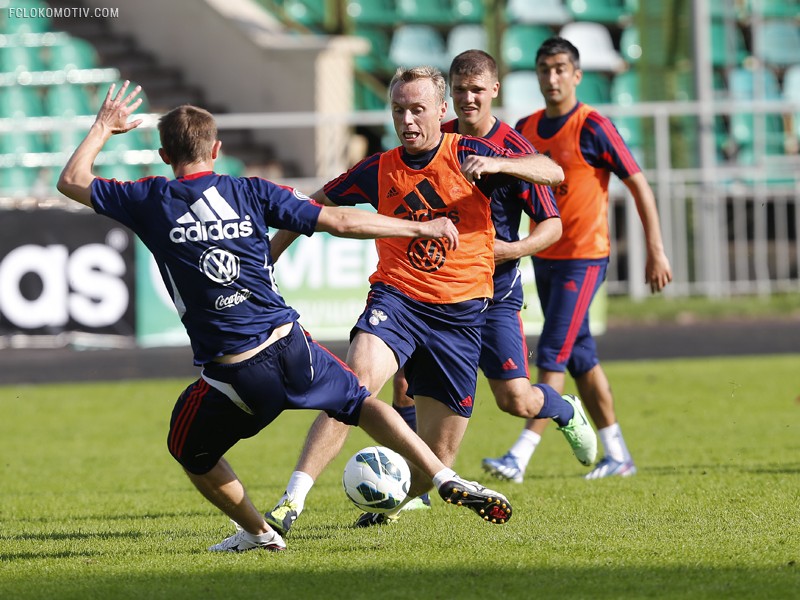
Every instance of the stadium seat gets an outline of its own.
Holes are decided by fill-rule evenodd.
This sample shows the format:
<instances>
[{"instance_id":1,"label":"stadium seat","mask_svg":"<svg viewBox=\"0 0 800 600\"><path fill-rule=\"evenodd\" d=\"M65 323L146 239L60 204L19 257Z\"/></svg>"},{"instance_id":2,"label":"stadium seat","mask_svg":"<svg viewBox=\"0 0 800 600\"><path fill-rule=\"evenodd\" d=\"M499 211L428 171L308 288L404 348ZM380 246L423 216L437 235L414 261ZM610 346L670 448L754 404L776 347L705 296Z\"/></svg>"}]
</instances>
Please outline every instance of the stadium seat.
<instances>
[{"instance_id":1,"label":"stadium seat","mask_svg":"<svg viewBox=\"0 0 800 600\"><path fill-rule=\"evenodd\" d=\"M608 24L621 24L630 21L635 7L632 4L630 0L568 0L567 6L574 19L578 21L587 21Z\"/></svg>"},{"instance_id":2,"label":"stadium seat","mask_svg":"<svg viewBox=\"0 0 800 600\"><path fill-rule=\"evenodd\" d=\"M39 169L35 169L23 167L7 167L5 168L0 168L0 197L21 197L30 195L39 177Z\"/></svg>"},{"instance_id":3,"label":"stadium seat","mask_svg":"<svg viewBox=\"0 0 800 600\"><path fill-rule=\"evenodd\" d=\"M389 102L385 92L379 93L370 86L358 79L354 81L354 94L355 105L357 110L384 110Z\"/></svg>"},{"instance_id":4,"label":"stadium seat","mask_svg":"<svg viewBox=\"0 0 800 600\"><path fill-rule=\"evenodd\" d=\"M51 116L61 116L70 117L82 115L93 115L96 111L92 109L93 101L83 86L70 84L61 84L48 87L44 100L45 113Z\"/></svg>"},{"instance_id":5,"label":"stadium seat","mask_svg":"<svg viewBox=\"0 0 800 600\"><path fill-rule=\"evenodd\" d=\"M451 25L453 17L451 0L395 0L397 9L397 21L405 23L412 23L432 25Z\"/></svg>"},{"instance_id":6,"label":"stadium seat","mask_svg":"<svg viewBox=\"0 0 800 600\"><path fill-rule=\"evenodd\" d=\"M50 19L36 11L31 10L26 14L24 18L15 16L11 12L7 11L7 7L30 9L40 9L48 7L45 3L39 0L15 0L12 2L3 2L0 12L0 34L44 33L51 30Z\"/></svg>"},{"instance_id":7,"label":"stadium seat","mask_svg":"<svg viewBox=\"0 0 800 600\"><path fill-rule=\"evenodd\" d=\"M452 28L448 34L447 39L447 55L451 59L464 51L472 49L488 50L488 43L486 31L483 26L474 24L461 24Z\"/></svg>"},{"instance_id":8,"label":"stadium seat","mask_svg":"<svg viewBox=\"0 0 800 600\"><path fill-rule=\"evenodd\" d=\"M784 143L783 120L781 115L770 113L757 117L752 114L738 112L731 115L730 122L731 136L734 142L746 153L752 151L757 137L755 129L759 124L763 124L765 137L766 154L782 154L784 150ZM755 72L745 69L733 69L729 75L728 86L732 100L747 101L756 99L777 100L781 97L777 79L772 71L763 68L756 77Z\"/></svg>"},{"instance_id":9,"label":"stadium seat","mask_svg":"<svg viewBox=\"0 0 800 600\"><path fill-rule=\"evenodd\" d=\"M785 71L782 90L782 95L784 99L797 105L796 109L793 114L794 135L800 138L800 65L793 65Z\"/></svg>"},{"instance_id":10,"label":"stadium seat","mask_svg":"<svg viewBox=\"0 0 800 600\"><path fill-rule=\"evenodd\" d=\"M482 23L484 18L485 12L484 5L482 0L452 0L452 18L455 23L469 23L473 24Z\"/></svg>"},{"instance_id":11,"label":"stadium seat","mask_svg":"<svg viewBox=\"0 0 800 600\"><path fill-rule=\"evenodd\" d=\"M638 72L634 71L629 71L619 74L613 77L610 91L610 99L613 103L624 106L629 106L640 101L640 78Z\"/></svg>"},{"instance_id":12,"label":"stadium seat","mask_svg":"<svg viewBox=\"0 0 800 600\"><path fill-rule=\"evenodd\" d=\"M228 174L235 177L240 177L245 176L245 164L238 158L225 154L220 154L215 163L215 172Z\"/></svg>"},{"instance_id":13,"label":"stadium seat","mask_svg":"<svg viewBox=\"0 0 800 600\"><path fill-rule=\"evenodd\" d=\"M624 60L630 64L636 64L642 57L642 50L638 27L632 25L625 28L622 32L620 39L620 51Z\"/></svg>"},{"instance_id":14,"label":"stadium seat","mask_svg":"<svg viewBox=\"0 0 800 600\"><path fill-rule=\"evenodd\" d=\"M619 116L613 118L612 121L623 139L631 149L637 148L641 149L644 143L644 137L642 119L641 117L633 117Z\"/></svg>"},{"instance_id":15,"label":"stadium seat","mask_svg":"<svg viewBox=\"0 0 800 600\"><path fill-rule=\"evenodd\" d=\"M22 155L20 154L44 152L45 148L44 140L41 134L34 132L29 132L22 130L16 129L0 134L0 154Z\"/></svg>"},{"instance_id":16,"label":"stadium seat","mask_svg":"<svg viewBox=\"0 0 800 600\"><path fill-rule=\"evenodd\" d=\"M365 24L383 26L389 27L397 24L397 14L394 0L348 0L346 7L346 12L350 20L356 24Z\"/></svg>"},{"instance_id":17,"label":"stadium seat","mask_svg":"<svg viewBox=\"0 0 800 600\"><path fill-rule=\"evenodd\" d=\"M560 32L560 36L566 38L578 48L581 61L581 68L585 71L608 71L613 72L621 70L624 66L624 61L614 47L611 35L607 27L599 23L589 22L572 22L564 26Z\"/></svg>"},{"instance_id":18,"label":"stadium seat","mask_svg":"<svg viewBox=\"0 0 800 600\"><path fill-rule=\"evenodd\" d=\"M779 67L785 67L795 64L800 64L800 25L791 21L780 21L773 20L763 22L758 26L754 27L753 35L754 47L754 54L768 64Z\"/></svg>"},{"instance_id":19,"label":"stadium seat","mask_svg":"<svg viewBox=\"0 0 800 600\"><path fill-rule=\"evenodd\" d=\"M506 11L506 19L509 23L534 24L562 25L571 20L571 14L564 5L563 0L537 0L535 3L530 0L508 0Z\"/></svg>"},{"instance_id":20,"label":"stadium seat","mask_svg":"<svg viewBox=\"0 0 800 600\"><path fill-rule=\"evenodd\" d=\"M742 64L747 55L743 31L734 23L729 25L725 21L713 20L711 26L711 34L709 38L711 45L711 57L713 66L718 67L738 66Z\"/></svg>"},{"instance_id":21,"label":"stadium seat","mask_svg":"<svg viewBox=\"0 0 800 600\"><path fill-rule=\"evenodd\" d=\"M611 98L610 93L610 82L608 78L604 73L592 71L584 71L582 78L577 90L577 95L579 100L587 104L594 105L606 104L610 102Z\"/></svg>"},{"instance_id":22,"label":"stadium seat","mask_svg":"<svg viewBox=\"0 0 800 600\"><path fill-rule=\"evenodd\" d=\"M50 140L50 144L51 151L56 152L70 153L74 151L83 139L88 131L88 127L84 128L74 126L65 129L55 130L51 132L49 136Z\"/></svg>"},{"instance_id":23,"label":"stadium seat","mask_svg":"<svg viewBox=\"0 0 800 600\"><path fill-rule=\"evenodd\" d=\"M445 53L445 47L443 39L436 29L428 25L404 25L397 28L392 37L389 53L390 60L397 66L410 67L421 65L430 65L446 71L449 66L449 61Z\"/></svg>"},{"instance_id":24,"label":"stadium seat","mask_svg":"<svg viewBox=\"0 0 800 600\"><path fill-rule=\"evenodd\" d=\"M123 163L107 164L96 166L94 172L96 176L106 179L115 179L119 181L136 181L144 176L144 171L140 165L134 165Z\"/></svg>"},{"instance_id":25,"label":"stadium seat","mask_svg":"<svg viewBox=\"0 0 800 600\"><path fill-rule=\"evenodd\" d=\"M370 49L366 54L355 57L355 63L356 67L365 71L376 74L387 73L393 70L393 65L389 59L390 36L385 29L369 26L357 26L352 35L363 38L370 42Z\"/></svg>"},{"instance_id":26,"label":"stadium seat","mask_svg":"<svg viewBox=\"0 0 800 600\"><path fill-rule=\"evenodd\" d=\"M506 29L501 41L501 55L506 67L511 70L536 69L536 52L541 43L553 35L546 26L526 25L512 25Z\"/></svg>"},{"instance_id":27,"label":"stadium seat","mask_svg":"<svg viewBox=\"0 0 800 600\"><path fill-rule=\"evenodd\" d=\"M0 72L5 73L35 72L44 70L44 64L42 58L40 47L11 46L0 48Z\"/></svg>"},{"instance_id":28,"label":"stadium seat","mask_svg":"<svg viewBox=\"0 0 800 600\"><path fill-rule=\"evenodd\" d=\"M749 13L753 14L756 10L760 10L760 16L767 19L772 18L793 19L797 20L800 19L800 0L746 0L747 9Z\"/></svg>"},{"instance_id":29,"label":"stadium seat","mask_svg":"<svg viewBox=\"0 0 800 600\"><path fill-rule=\"evenodd\" d=\"M103 152L122 152L142 150L154 150L159 146L152 140L152 130L136 128L124 134L112 136L103 148Z\"/></svg>"},{"instance_id":30,"label":"stadium seat","mask_svg":"<svg viewBox=\"0 0 800 600\"><path fill-rule=\"evenodd\" d=\"M308 27L313 28L322 26L325 21L325 16L326 4L325 0L284 0L283 5L283 10L291 19Z\"/></svg>"},{"instance_id":31,"label":"stadium seat","mask_svg":"<svg viewBox=\"0 0 800 600\"><path fill-rule=\"evenodd\" d=\"M5 117L11 118L30 117L36 117L43 116L42 101L37 88L21 86L10 86L4 88L0 94L0 118Z\"/></svg>"},{"instance_id":32,"label":"stadium seat","mask_svg":"<svg viewBox=\"0 0 800 600\"><path fill-rule=\"evenodd\" d=\"M502 79L500 90L505 119L513 126L519 118L543 108L545 104L544 99L541 93L536 73L532 71L517 71L506 74Z\"/></svg>"},{"instance_id":33,"label":"stadium seat","mask_svg":"<svg viewBox=\"0 0 800 600\"><path fill-rule=\"evenodd\" d=\"M54 70L87 69L95 68L99 63L98 55L94 47L87 41L80 38L71 37L67 39L66 43L55 46L49 47L49 58L47 62L49 69Z\"/></svg>"}]
</instances>

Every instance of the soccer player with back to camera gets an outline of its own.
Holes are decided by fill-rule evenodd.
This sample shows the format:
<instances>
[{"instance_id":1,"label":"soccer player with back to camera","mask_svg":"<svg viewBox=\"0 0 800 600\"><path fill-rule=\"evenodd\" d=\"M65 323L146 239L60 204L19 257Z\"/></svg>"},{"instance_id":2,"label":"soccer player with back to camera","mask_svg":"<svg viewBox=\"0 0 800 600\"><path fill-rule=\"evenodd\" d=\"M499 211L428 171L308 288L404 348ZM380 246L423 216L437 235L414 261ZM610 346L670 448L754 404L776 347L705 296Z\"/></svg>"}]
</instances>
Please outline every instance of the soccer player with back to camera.
<instances>
[{"instance_id":1,"label":"soccer player with back to camera","mask_svg":"<svg viewBox=\"0 0 800 600\"><path fill-rule=\"evenodd\" d=\"M347 360L363 385L375 393L403 366L416 401L418 433L445 464L452 466L472 413L480 351L480 334L489 301L493 295L494 235L490 206L495 194L518 179L533 181L544 157L517 155L486 140L441 132L441 122L447 110L444 76L432 66L397 70L389 85L393 123L401 145L395 149L369 156L312 196L322 204L341 205L370 202L380 214L393 215L399 220L426 220L445 213L455 222L460 234L460 246L455 252L435 243L377 240L378 263L365 309L354 327ZM301 456L278 505L266 516L269 523L279 531L288 531L304 507L306 497L317 477L342 448L349 428L321 413L311 427ZM368 526L394 521L398 511L391 513L362 513L355 526ZM430 489L430 479L412 466L412 482L409 499ZM279 252L293 237L278 241L279 232L273 242ZM548 417L573 408L559 397L566 407L556 406Z\"/></svg>"},{"instance_id":2,"label":"soccer player with back to camera","mask_svg":"<svg viewBox=\"0 0 800 600\"><path fill-rule=\"evenodd\" d=\"M536 59L539 86L545 100L545 108L520 120L515 127L540 151L550 156L564 168L566 181L554 189L563 224L563 234L559 241L533 256L537 289L544 316L544 324L537 348L538 379L562 392L565 384L565 371L569 371L596 427L604 449L603 459L586 475L587 479L634 475L636 468L617 421L610 385L598 359L596 345L589 328L588 314L591 302L605 278L610 250L608 215L608 182L612 172L620 178L632 194L644 229L647 255L644 276L654 294L672 281L670 264L663 247L657 208L653 192L628 148L611 121L577 99L577 89L582 77L578 50L566 39L556 37L546 40L538 49ZM529 420L517 441L503 457L483 459L484 468L500 478L521 482L526 468L546 426L547 421Z\"/></svg>"},{"instance_id":3,"label":"soccer player with back to camera","mask_svg":"<svg viewBox=\"0 0 800 600\"><path fill-rule=\"evenodd\" d=\"M258 178L237 178L212 172L221 144L212 114L188 104L173 109L159 120L162 159L171 166L176 178L152 177L133 182L99 179L92 174L94 160L112 135L126 133L142 122L127 120L141 102L139 86L127 94L127 81L115 96L112 85L88 134L69 159L60 176L57 188L65 195L131 228L151 251L191 341L195 364L202 367L201 376L182 393L173 409L167 448L202 494L241 527L239 531L208 550L238 552L255 549L285 550L285 542L253 505L224 455L238 441L255 435L286 409L316 409L348 425L359 425L380 443L395 449L434 481L444 499L468 506L477 512L497 510L504 520L512 514L505 498L475 483L465 481L442 463L425 443L409 429L398 414L358 383L357 377L326 349L313 341L297 322L298 315L281 297L274 282L268 228L283 228L310 236L315 230L360 239L401 236L399 244L409 244L409 238L429 240L448 252L458 252L458 232L452 220L444 217L421 222L400 220L352 208L334 209L317 204L293 189Z\"/></svg>"},{"instance_id":4,"label":"soccer player with back to camera","mask_svg":"<svg viewBox=\"0 0 800 600\"><path fill-rule=\"evenodd\" d=\"M496 231L495 248L494 296L487 310L486 322L482 329L480 366L487 379L498 406L504 411L521 418L531 418L538 415L544 402L561 404L563 411L553 420L563 425L560 429L565 435L579 461L588 466L594 462L597 448L596 437L591 431L580 400L571 395L562 400L559 393L545 382L531 386L528 364L528 350L520 315L523 305L523 296L519 260L543 250L559 239L561 232L561 222L552 191L549 187L563 182L563 171L556 163L540 154L541 160L540 185L517 180L492 197L492 219ZM492 114L492 102L500 92L496 61L483 50L472 49L461 53L452 60L449 71L450 93L457 118L441 125L443 131L483 138L518 153L535 153L533 146L518 132ZM393 405L411 427L415 428L414 401L406 394L407 384L402 369L395 376ZM518 234L523 211L530 217L532 225L531 234L520 241ZM420 500L415 500L415 508L422 508Z\"/></svg>"}]
</instances>

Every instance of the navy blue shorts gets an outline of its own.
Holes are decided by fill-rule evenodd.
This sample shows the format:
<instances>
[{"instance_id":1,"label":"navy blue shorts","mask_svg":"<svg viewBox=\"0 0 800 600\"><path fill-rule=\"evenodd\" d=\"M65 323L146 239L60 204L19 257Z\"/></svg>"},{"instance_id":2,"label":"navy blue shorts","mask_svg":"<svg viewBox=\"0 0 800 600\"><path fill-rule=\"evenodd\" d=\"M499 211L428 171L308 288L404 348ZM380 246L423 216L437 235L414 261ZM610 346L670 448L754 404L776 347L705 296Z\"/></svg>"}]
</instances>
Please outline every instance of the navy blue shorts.
<instances>
[{"instance_id":1,"label":"navy blue shorts","mask_svg":"<svg viewBox=\"0 0 800 600\"><path fill-rule=\"evenodd\" d=\"M539 368L548 371L561 372L568 371L572 377L580 377L599 363L596 345L589 328L589 306L605 278L609 259L579 260L547 260L533 257L537 289L544 316L544 325L538 342L536 363Z\"/></svg>"},{"instance_id":2,"label":"navy blue shorts","mask_svg":"<svg viewBox=\"0 0 800 600\"><path fill-rule=\"evenodd\" d=\"M295 323L290 333L248 360L232 364L206 363L199 379L183 392L173 410L168 438L169 451L178 462L191 473L202 474L208 472L229 449L240 440L254 436L285 410L301 409L322 410L332 417L349 425L358 424L362 402L370 395L349 368L327 349L312 340L299 324Z\"/></svg>"},{"instance_id":3,"label":"navy blue shorts","mask_svg":"<svg viewBox=\"0 0 800 600\"><path fill-rule=\"evenodd\" d=\"M375 283L371 289L365 310L357 321L352 335L361 330L375 335L384 341L397 357L399 366L404 366L408 387L408 396L420 395L433 398L443 403L460 416L469 417L472 412L477 379L477 369L481 345L481 328L485 320L486 299L477 299L451 304L439 305L414 301L390 286Z\"/></svg>"},{"instance_id":4,"label":"navy blue shorts","mask_svg":"<svg viewBox=\"0 0 800 600\"><path fill-rule=\"evenodd\" d=\"M503 299L496 299L489 305L486 315L486 321L482 329L482 345L479 366L487 378L505 380L520 378L529 378L529 369L528 365L529 355L520 312L523 294L520 285L516 285Z\"/></svg>"}]
</instances>

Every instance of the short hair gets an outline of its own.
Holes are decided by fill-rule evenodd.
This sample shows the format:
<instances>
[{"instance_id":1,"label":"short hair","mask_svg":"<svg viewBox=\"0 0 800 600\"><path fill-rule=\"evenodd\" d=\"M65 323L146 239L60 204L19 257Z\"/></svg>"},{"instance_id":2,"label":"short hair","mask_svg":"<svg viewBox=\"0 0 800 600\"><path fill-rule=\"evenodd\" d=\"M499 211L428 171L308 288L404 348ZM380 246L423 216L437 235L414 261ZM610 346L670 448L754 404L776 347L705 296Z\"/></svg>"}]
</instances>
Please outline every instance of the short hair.
<instances>
[{"instance_id":1,"label":"short hair","mask_svg":"<svg viewBox=\"0 0 800 600\"><path fill-rule=\"evenodd\" d=\"M498 77L498 71L495 59L485 51L477 49L471 49L460 53L452 60L449 71L449 78L452 85L453 76L473 76L487 73L496 81Z\"/></svg>"},{"instance_id":2,"label":"short hair","mask_svg":"<svg viewBox=\"0 0 800 600\"><path fill-rule=\"evenodd\" d=\"M439 69L431 66L417 66L419 67L408 68L398 67L388 86L388 90L390 101L393 90L398 83L408 83L420 79L430 79L433 83L439 104L445 102L446 82L443 74Z\"/></svg>"},{"instance_id":3,"label":"short hair","mask_svg":"<svg viewBox=\"0 0 800 600\"><path fill-rule=\"evenodd\" d=\"M536 58L537 65L541 56L550 57L559 54L567 54L575 69L580 69L580 57L578 49L570 42L564 38L555 36L548 39L542 43L537 51Z\"/></svg>"},{"instance_id":4,"label":"short hair","mask_svg":"<svg viewBox=\"0 0 800 600\"><path fill-rule=\"evenodd\" d=\"M161 146L172 164L191 164L210 159L213 146L217 139L218 132L214 118L207 110L187 104L176 107L161 117L158 124Z\"/></svg>"}]
</instances>

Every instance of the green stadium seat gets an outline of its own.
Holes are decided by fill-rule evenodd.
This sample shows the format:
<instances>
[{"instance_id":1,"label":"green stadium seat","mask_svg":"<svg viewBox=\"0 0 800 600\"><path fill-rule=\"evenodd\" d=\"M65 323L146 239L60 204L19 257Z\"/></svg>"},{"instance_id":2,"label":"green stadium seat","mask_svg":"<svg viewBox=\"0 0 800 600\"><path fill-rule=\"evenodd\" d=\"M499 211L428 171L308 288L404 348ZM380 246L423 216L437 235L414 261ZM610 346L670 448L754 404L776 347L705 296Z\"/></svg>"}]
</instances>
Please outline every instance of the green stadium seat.
<instances>
[{"instance_id":1,"label":"green stadium seat","mask_svg":"<svg viewBox=\"0 0 800 600\"><path fill-rule=\"evenodd\" d=\"M642 48L640 40L639 31L638 27L632 25L625 28L622 32L620 39L620 51L624 60L631 64L637 63L642 57Z\"/></svg>"},{"instance_id":2,"label":"green stadium seat","mask_svg":"<svg viewBox=\"0 0 800 600\"><path fill-rule=\"evenodd\" d=\"M115 179L119 181L135 181L144 177L144 172L141 166L123 163L107 164L95 166L93 171L96 176L106 179Z\"/></svg>"},{"instance_id":3,"label":"green stadium seat","mask_svg":"<svg viewBox=\"0 0 800 600\"><path fill-rule=\"evenodd\" d=\"M582 78L577 90L578 99L585 104L594 105L605 104L609 103L611 99L610 90L611 85L607 76L601 72L589 71L584 71Z\"/></svg>"},{"instance_id":4,"label":"green stadium seat","mask_svg":"<svg viewBox=\"0 0 800 600\"><path fill-rule=\"evenodd\" d=\"M0 72L7 73L35 72L45 70L40 47L11 46L0 48Z\"/></svg>"},{"instance_id":5,"label":"green stadium seat","mask_svg":"<svg viewBox=\"0 0 800 600\"><path fill-rule=\"evenodd\" d=\"M756 10L760 11L760 16L767 19L771 18L800 19L800 0L746 0L746 11L748 15L754 14Z\"/></svg>"},{"instance_id":6,"label":"green stadium seat","mask_svg":"<svg viewBox=\"0 0 800 600\"><path fill-rule=\"evenodd\" d=\"M436 29L428 25L402 25L395 30L390 45L389 58L396 66L410 67L422 65L430 65L446 71L449 66L449 61L445 53L445 47L443 39Z\"/></svg>"},{"instance_id":7,"label":"green stadium seat","mask_svg":"<svg viewBox=\"0 0 800 600\"><path fill-rule=\"evenodd\" d=\"M783 120L780 114L768 113L757 118L752 114L738 112L731 115L730 122L731 136L734 142L746 153L753 150L757 136L755 130L759 123L763 123L767 154L782 154L784 150L784 141ZM781 98L779 85L775 73L765 68L758 74L763 76L763 81L759 82L754 72L746 69L735 69L729 75L728 86L732 100L748 101L760 98L766 100L777 100ZM763 86L763 90L759 92L757 86Z\"/></svg>"},{"instance_id":8,"label":"green stadium seat","mask_svg":"<svg viewBox=\"0 0 800 600\"><path fill-rule=\"evenodd\" d=\"M70 127L65 129L55 130L50 133L50 148L52 152L72 153L82 141L88 131L88 128L74 127Z\"/></svg>"},{"instance_id":9,"label":"green stadium seat","mask_svg":"<svg viewBox=\"0 0 800 600\"><path fill-rule=\"evenodd\" d=\"M151 130L137 128L123 134L113 135L104 146L103 152L121 152L143 150L153 150L157 148L159 144L154 143Z\"/></svg>"},{"instance_id":10,"label":"green stadium seat","mask_svg":"<svg viewBox=\"0 0 800 600\"><path fill-rule=\"evenodd\" d=\"M245 176L246 167L243 161L235 157L224 154L220 154L215 162L214 169L216 173L224 173L236 177L240 177Z\"/></svg>"},{"instance_id":11,"label":"green stadium seat","mask_svg":"<svg viewBox=\"0 0 800 600\"><path fill-rule=\"evenodd\" d=\"M46 114L53 116L61 116L68 117L84 115L93 115L96 111L92 109L93 102L87 91L83 86L70 84L61 84L48 87L45 97L44 104Z\"/></svg>"},{"instance_id":12,"label":"green stadium seat","mask_svg":"<svg viewBox=\"0 0 800 600\"><path fill-rule=\"evenodd\" d=\"M797 107L793 114L794 135L800 139L800 65L793 65L785 71L782 90L782 95L785 100L796 103Z\"/></svg>"},{"instance_id":13,"label":"green stadium seat","mask_svg":"<svg viewBox=\"0 0 800 600\"><path fill-rule=\"evenodd\" d=\"M505 15L508 23L517 24L536 24L563 25L573 18L565 6L563 0L537 0L535 3L530 0L508 0Z\"/></svg>"},{"instance_id":14,"label":"green stadium seat","mask_svg":"<svg viewBox=\"0 0 800 600\"><path fill-rule=\"evenodd\" d=\"M639 102L641 98L640 89L640 78L638 72L634 71L627 71L627 72L615 75L611 83L610 94L610 100L614 103L619 105L628 106Z\"/></svg>"},{"instance_id":15,"label":"green stadium seat","mask_svg":"<svg viewBox=\"0 0 800 600\"><path fill-rule=\"evenodd\" d=\"M630 21L635 8L629 0L568 0L567 5L574 19L580 21L588 21L607 24L621 24Z\"/></svg>"},{"instance_id":16,"label":"green stadium seat","mask_svg":"<svg viewBox=\"0 0 800 600\"><path fill-rule=\"evenodd\" d=\"M447 54L450 60L462 52L471 49L488 50L488 42L486 30L483 26L474 24L461 24L452 28L448 34L447 39Z\"/></svg>"},{"instance_id":17,"label":"green stadium seat","mask_svg":"<svg viewBox=\"0 0 800 600\"><path fill-rule=\"evenodd\" d=\"M0 154L8 154L19 155L29 153L36 153L45 151L45 143L42 135L35 132L29 132L21 130L14 130L0 133Z\"/></svg>"},{"instance_id":18,"label":"green stadium seat","mask_svg":"<svg viewBox=\"0 0 800 600\"><path fill-rule=\"evenodd\" d=\"M636 148L641 148L644 143L644 129L641 117L633 117L619 116L612 119L612 120L621 136L626 143L631 149Z\"/></svg>"},{"instance_id":19,"label":"green stadium seat","mask_svg":"<svg viewBox=\"0 0 800 600\"><path fill-rule=\"evenodd\" d=\"M724 20L722 19L737 20L740 15L740 11L737 0L709 0L709 9L710 15L713 19Z\"/></svg>"},{"instance_id":20,"label":"green stadium seat","mask_svg":"<svg viewBox=\"0 0 800 600\"><path fill-rule=\"evenodd\" d=\"M518 119L544 107L544 99L541 93L536 73L532 71L516 71L507 74L502 78L500 92L502 96L502 105L505 112L505 120L514 125Z\"/></svg>"},{"instance_id":21,"label":"green stadium seat","mask_svg":"<svg viewBox=\"0 0 800 600\"><path fill-rule=\"evenodd\" d=\"M357 68L375 74L388 73L394 69L394 65L389 59L390 36L385 29L367 26L357 26L352 35L365 39L370 42L370 49L366 54L355 57L355 64Z\"/></svg>"},{"instance_id":22,"label":"green stadium seat","mask_svg":"<svg viewBox=\"0 0 800 600\"><path fill-rule=\"evenodd\" d=\"M712 65L716 67L738 66L743 64L747 54L744 36L742 30L735 24L728 26L725 21L713 20L711 26L711 34L709 38L711 45L711 53Z\"/></svg>"},{"instance_id":23,"label":"green stadium seat","mask_svg":"<svg viewBox=\"0 0 800 600\"><path fill-rule=\"evenodd\" d=\"M395 0L347 0L346 9L347 16L353 23L365 25L368 24L388 27L392 27L396 25L398 21Z\"/></svg>"},{"instance_id":24,"label":"green stadium seat","mask_svg":"<svg viewBox=\"0 0 800 600\"><path fill-rule=\"evenodd\" d=\"M789 21L773 21L764 21L758 26L754 27L753 35L754 41L754 54L768 64L779 67L785 67L796 64L800 64L800 25Z\"/></svg>"},{"instance_id":25,"label":"green stadium seat","mask_svg":"<svg viewBox=\"0 0 800 600\"><path fill-rule=\"evenodd\" d=\"M10 86L3 89L0 95L0 118L5 117L9 118L38 117L43 116L42 100L40 96L37 88L21 86Z\"/></svg>"},{"instance_id":26,"label":"green stadium seat","mask_svg":"<svg viewBox=\"0 0 800 600\"><path fill-rule=\"evenodd\" d=\"M39 169L35 169L23 167L2 167L0 170L0 197L22 197L30 195L39 177Z\"/></svg>"},{"instance_id":27,"label":"green stadium seat","mask_svg":"<svg viewBox=\"0 0 800 600\"><path fill-rule=\"evenodd\" d=\"M319 27L325 22L326 12L326 4L325 0L283 0L283 6L284 12L292 19L297 22L311 28Z\"/></svg>"},{"instance_id":28,"label":"green stadium seat","mask_svg":"<svg viewBox=\"0 0 800 600\"><path fill-rule=\"evenodd\" d=\"M451 25L453 17L452 12L452 5L450 0L396 0L397 20L404 23L413 23L431 25Z\"/></svg>"},{"instance_id":29,"label":"green stadium seat","mask_svg":"<svg viewBox=\"0 0 800 600\"><path fill-rule=\"evenodd\" d=\"M384 110L388 103L386 92L380 93L366 83L357 78L354 83L354 88L355 104L356 110Z\"/></svg>"},{"instance_id":30,"label":"green stadium seat","mask_svg":"<svg viewBox=\"0 0 800 600\"><path fill-rule=\"evenodd\" d=\"M455 23L468 23L473 24L482 23L485 15L485 8L482 0L452 0L452 18Z\"/></svg>"},{"instance_id":31,"label":"green stadium seat","mask_svg":"<svg viewBox=\"0 0 800 600\"><path fill-rule=\"evenodd\" d=\"M87 41L80 38L71 37L63 44L49 47L49 59L47 63L50 70L90 69L98 67L99 61L97 52L93 46Z\"/></svg>"},{"instance_id":32,"label":"green stadium seat","mask_svg":"<svg viewBox=\"0 0 800 600\"><path fill-rule=\"evenodd\" d=\"M512 70L536 69L536 53L541 43L553 35L547 26L527 25L512 25L506 29L501 41L501 56L507 68Z\"/></svg>"},{"instance_id":33,"label":"green stadium seat","mask_svg":"<svg viewBox=\"0 0 800 600\"><path fill-rule=\"evenodd\" d=\"M0 10L0 34L44 33L51 31L50 19L35 12L31 11L23 18L18 17L7 11L7 7L30 9L40 9L48 7L45 3L39 0L15 0L12 2L5 2Z\"/></svg>"}]
</instances>

